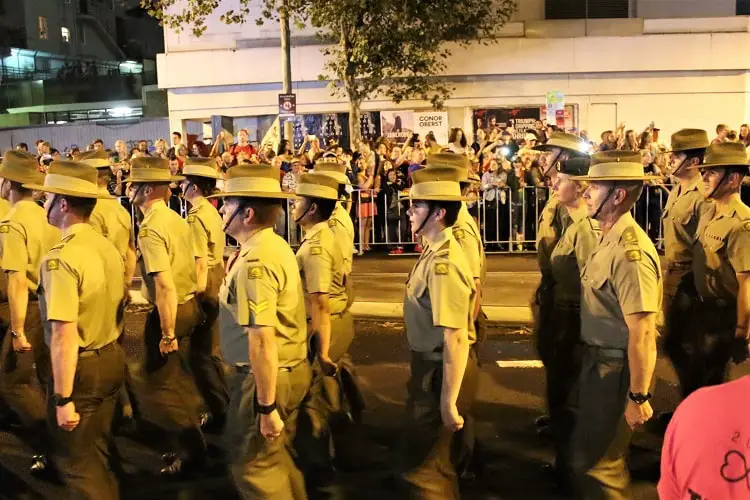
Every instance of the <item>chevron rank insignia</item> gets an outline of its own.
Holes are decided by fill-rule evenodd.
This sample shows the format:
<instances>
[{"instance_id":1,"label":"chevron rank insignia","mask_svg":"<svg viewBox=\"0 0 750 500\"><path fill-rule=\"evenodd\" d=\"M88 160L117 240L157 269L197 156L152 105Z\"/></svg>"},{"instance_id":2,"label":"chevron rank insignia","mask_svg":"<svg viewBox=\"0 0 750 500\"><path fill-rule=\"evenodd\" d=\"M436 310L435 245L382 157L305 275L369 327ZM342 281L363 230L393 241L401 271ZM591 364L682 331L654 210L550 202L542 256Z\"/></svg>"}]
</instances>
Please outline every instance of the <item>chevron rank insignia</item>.
<instances>
[{"instance_id":1,"label":"chevron rank insignia","mask_svg":"<svg viewBox=\"0 0 750 500\"><path fill-rule=\"evenodd\" d=\"M627 244L637 243L637 236L635 231L632 227L628 227L623 233L622 236L622 241Z\"/></svg>"},{"instance_id":2,"label":"chevron rank insignia","mask_svg":"<svg viewBox=\"0 0 750 500\"><path fill-rule=\"evenodd\" d=\"M328 226L330 227L334 227L336 225L336 221L333 219L329 219L328 222Z\"/></svg>"},{"instance_id":3,"label":"chevron rank insignia","mask_svg":"<svg viewBox=\"0 0 750 500\"><path fill-rule=\"evenodd\" d=\"M465 233L463 229L454 229L453 233L456 240L461 240L465 237Z\"/></svg>"},{"instance_id":4,"label":"chevron rank insignia","mask_svg":"<svg viewBox=\"0 0 750 500\"><path fill-rule=\"evenodd\" d=\"M261 266L251 266L248 270L248 278L251 279L258 279L262 277L262 270Z\"/></svg>"},{"instance_id":5,"label":"chevron rank insignia","mask_svg":"<svg viewBox=\"0 0 750 500\"><path fill-rule=\"evenodd\" d=\"M314 246L316 247L311 247L311 252L310 250L311 255L320 255L322 250L320 246Z\"/></svg>"},{"instance_id":6,"label":"chevron rank insignia","mask_svg":"<svg viewBox=\"0 0 750 500\"><path fill-rule=\"evenodd\" d=\"M59 260L57 259L51 259L47 261L46 266L47 271L51 271L59 269Z\"/></svg>"},{"instance_id":7,"label":"chevron rank insignia","mask_svg":"<svg viewBox=\"0 0 750 500\"><path fill-rule=\"evenodd\" d=\"M638 261L642 260L641 251L637 249L635 250L630 250L626 251L626 259L631 262Z\"/></svg>"},{"instance_id":8,"label":"chevron rank insignia","mask_svg":"<svg viewBox=\"0 0 750 500\"><path fill-rule=\"evenodd\" d=\"M257 303L251 300L248 300L248 306L250 311L256 316L261 313L268 309L268 302L266 300Z\"/></svg>"},{"instance_id":9,"label":"chevron rank insignia","mask_svg":"<svg viewBox=\"0 0 750 500\"><path fill-rule=\"evenodd\" d=\"M439 263L435 264L435 274L440 275L447 275L448 273L448 264L446 263Z\"/></svg>"},{"instance_id":10,"label":"chevron rank insignia","mask_svg":"<svg viewBox=\"0 0 750 500\"><path fill-rule=\"evenodd\" d=\"M144 229L146 228L139 230L139 237L148 237L149 235L148 229Z\"/></svg>"}]
</instances>

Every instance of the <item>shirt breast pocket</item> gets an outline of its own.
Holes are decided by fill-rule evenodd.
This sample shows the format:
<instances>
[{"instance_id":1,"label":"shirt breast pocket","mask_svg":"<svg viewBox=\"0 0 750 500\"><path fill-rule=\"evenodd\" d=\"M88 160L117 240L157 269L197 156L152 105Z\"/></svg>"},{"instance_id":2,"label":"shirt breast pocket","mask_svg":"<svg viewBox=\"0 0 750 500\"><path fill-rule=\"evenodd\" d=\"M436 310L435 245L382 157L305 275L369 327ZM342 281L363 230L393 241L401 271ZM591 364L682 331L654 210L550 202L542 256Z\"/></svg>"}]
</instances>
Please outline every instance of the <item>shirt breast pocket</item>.
<instances>
[{"instance_id":1,"label":"shirt breast pocket","mask_svg":"<svg viewBox=\"0 0 750 500\"><path fill-rule=\"evenodd\" d=\"M594 275L585 276L586 280L585 284L596 290L600 291L604 289L608 280L608 275L592 274Z\"/></svg>"},{"instance_id":2,"label":"shirt breast pocket","mask_svg":"<svg viewBox=\"0 0 750 500\"><path fill-rule=\"evenodd\" d=\"M421 298L425 294L427 287L427 283L425 279L418 279L421 277L412 277L407 284L407 294L411 297L417 298Z\"/></svg>"}]
</instances>

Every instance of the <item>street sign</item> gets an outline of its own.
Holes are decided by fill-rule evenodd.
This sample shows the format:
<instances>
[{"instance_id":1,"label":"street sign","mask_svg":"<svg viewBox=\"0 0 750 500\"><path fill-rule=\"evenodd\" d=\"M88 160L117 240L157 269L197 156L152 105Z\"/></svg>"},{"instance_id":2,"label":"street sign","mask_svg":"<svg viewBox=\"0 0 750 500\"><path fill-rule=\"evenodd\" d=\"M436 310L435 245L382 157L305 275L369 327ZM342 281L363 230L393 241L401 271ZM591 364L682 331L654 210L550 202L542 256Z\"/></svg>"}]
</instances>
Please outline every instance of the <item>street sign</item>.
<instances>
[{"instance_id":1,"label":"street sign","mask_svg":"<svg viewBox=\"0 0 750 500\"><path fill-rule=\"evenodd\" d=\"M563 93L559 91L552 91L546 93L546 116L548 124L556 124L557 120L558 111L564 111L565 107L565 102Z\"/></svg>"},{"instance_id":2,"label":"street sign","mask_svg":"<svg viewBox=\"0 0 750 500\"><path fill-rule=\"evenodd\" d=\"M279 103L279 117L286 118L290 118L296 116L296 94L279 94L278 98L279 100L278 105Z\"/></svg>"}]
</instances>

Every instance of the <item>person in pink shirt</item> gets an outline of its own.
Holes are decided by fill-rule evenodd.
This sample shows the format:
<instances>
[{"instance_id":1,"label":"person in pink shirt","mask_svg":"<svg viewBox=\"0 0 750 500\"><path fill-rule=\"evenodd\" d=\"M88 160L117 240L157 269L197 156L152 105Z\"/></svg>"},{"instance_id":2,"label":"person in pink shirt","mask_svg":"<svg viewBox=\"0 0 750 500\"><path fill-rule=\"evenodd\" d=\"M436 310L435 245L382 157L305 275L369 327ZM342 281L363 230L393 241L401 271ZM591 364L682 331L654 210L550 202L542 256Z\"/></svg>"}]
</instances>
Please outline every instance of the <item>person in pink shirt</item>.
<instances>
[{"instance_id":1,"label":"person in pink shirt","mask_svg":"<svg viewBox=\"0 0 750 500\"><path fill-rule=\"evenodd\" d=\"M662 451L661 476L658 486L660 500L729 500L750 499L750 374L737 380L716 386L707 387L694 392L678 407L667 429Z\"/></svg>"}]
</instances>

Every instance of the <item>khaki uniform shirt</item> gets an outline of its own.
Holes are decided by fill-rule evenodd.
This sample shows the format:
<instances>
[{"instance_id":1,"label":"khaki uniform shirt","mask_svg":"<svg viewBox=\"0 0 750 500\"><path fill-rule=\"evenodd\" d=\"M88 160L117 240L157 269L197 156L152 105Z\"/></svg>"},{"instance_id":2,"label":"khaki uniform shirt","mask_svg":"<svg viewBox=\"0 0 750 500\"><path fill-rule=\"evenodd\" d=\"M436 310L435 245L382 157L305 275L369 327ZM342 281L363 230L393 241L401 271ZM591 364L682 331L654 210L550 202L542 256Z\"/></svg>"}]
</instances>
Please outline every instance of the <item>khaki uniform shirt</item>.
<instances>
[{"instance_id":1,"label":"khaki uniform shirt","mask_svg":"<svg viewBox=\"0 0 750 500\"><path fill-rule=\"evenodd\" d=\"M6 200L2 198L0 198L0 220L3 220L11 209L11 207L10 203Z\"/></svg>"},{"instance_id":2,"label":"khaki uniform shirt","mask_svg":"<svg viewBox=\"0 0 750 500\"><path fill-rule=\"evenodd\" d=\"M446 228L440 234L438 239L425 248L414 268L408 277L403 308L408 340L411 350L422 352L433 352L443 346L443 328L468 329L471 344L476 342L472 316L476 294L473 276L463 252L453 236L452 228Z\"/></svg>"},{"instance_id":3,"label":"khaki uniform shirt","mask_svg":"<svg viewBox=\"0 0 750 500\"><path fill-rule=\"evenodd\" d=\"M345 280L344 267L344 260L341 254L341 248L328 224L328 220L315 225L307 231L297 252L296 257L302 279L303 289L306 294L319 293L329 293L329 311L331 315L343 313L346 309L348 299Z\"/></svg>"},{"instance_id":4,"label":"khaki uniform shirt","mask_svg":"<svg viewBox=\"0 0 750 500\"><path fill-rule=\"evenodd\" d=\"M187 219L193 239L195 258L207 258L209 268L219 265L223 265L223 261L226 238L223 229L223 221L217 210L211 204L207 199L202 198L192 206L188 213Z\"/></svg>"},{"instance_id":5,"label":"khaki uniform shirt","mask_svg":"<svg viewBox=\"0 0 750 500\"><path fill-rule=\"evenodd\" d=\"M705 298L714 298L735 299L740 288L735 274L750 271L750 208L735 198L730 206L730 212L717 216L715 205L702 217L698 226L698 241L694 248L694 263L695 283L698 293Z\"/></svg>"},{"instance_id":6,"label":"khaki uniform shirt","mask_svg":"<svg viewBox=\"0 0 750 500\"><path fill-rule=\"evenodd\" d=\"M625 319L626 315L637 313L658 313L662 300L662 279L659 258L654 245L628 212L622 216L601 240L582 269L581 326L581 338L587 344L612 349L627 349L629 333Z\"/></svg>"},{"instance_id":7,"label":"khaki uniform shirt","mask_svg":"<svg viewBox=\"0 0 750 500\"><path fill-rule=\"evenodd\" d=\"M230 364L249 364L249 343L246 327L273 327L276 333L279 367L294 367L305 360L307 355L307 327L302 284L296 259L289 245L269 227L255 233L243 244L237 257L230 265L220 292L221 349L226 362Z\"/></svg>"},{"instance_id":8,"label":"khaki uniform shirt","mask_svg":"<svg viewBox=\"0 0 750 500\"><path fill-rule=\"evenodd\" d=\"M124 297L124 263L115 250L113 244L86 223L72 225L65 231L62 241L51 249L41 262L40 306L45 329L45 340L49 346L51 337L50 321L75 322L79 336L79 348L86 350L98 349L117 340L120 334L118 322L118 310Z\"/></svg>"},{"instance_id":9,"label":"khaki uniform shirt","mask_svg":"<svg viewBox=\"0 0 750 500\"><path fill-rule=\"evenodd\" d=\"M119 255L125 260L128 248L130 244L132 231L132 223L130 214L120 203L118 199L99 199L89 219L89 223L97 232L101 234L114 245Z\"/></svg>"},{"instance_id":10,"label":"khaki uniform shirt","mask_svg":"<svg viewBox=\"0 0 750 500\"><path fill-rule=\"evenodd\" d=\"M479 228L473 217L471 216L465 203L463 203L458 215L456 223L453 227L453 235L456 240L463 251L473 277L478 280L483 284L486 278L486 261L484 249Z\"/></svg>"},{"instance_id":11,"label":"khaki uniform shirt","mask_svg":"<svg viewBox=\"0 0 750 500\"><path fill-rule=\"evenodd\" d=\"M170 270L176 287L178 304L183 304L192 298L196 290L197 277L196 272L192 238L188 224L175 212L167 207L164 201L159 201L154 203L142 221L138 237L139 259L143 283L141 292L150 303L155 304L155 284L153 274Z\"/></svg>"},{"instance_id":12,"label":"khaki uniform shirt","mask_svg":"<svg viewBox=\"0 0 750 500\"><path fill-rule=\"evenodd\" d=\"M329 226L333 232L339 245L340 245L345 264L345 271L347 275L351 274L352 269L354 246L354 226L350 216L343 207L341 202L338 202L329 219Z\"/></svg>"},{"instance_id":13,"label":"khaki uniform shirt","mask_svg":"<svg viewBox=\"0 0 750 500\"><path fill-rule=\"evenodd\" d=\"M601 235L598 222L587 217L587 208L583 206L573 210L568 211L572 221L571 225L567 227L558 243L555 247L551 256L551 270L554 282L554 298L556 304L580 304L581 288L581 270L598 243Z\"/></svg>"},{"instance_id":14,"label":"khaki uniform shirt","mask_svg":"<svg viewBox=\"0 0 750 500\"><path fill-rule=\"evenodd\" d=\"M31 293L36 293L39 285L39 264L50 248L61 240L61 234L59 230L47 222L45 209L30 200L22 200L15 204L0 223L0 261L5 272L25 272L28 282L28 288Z\"/></svg>"},{"instance_id":15,"label":"khaki uniform shirt","mask_svg":"<svg viewBox=\"0 0 750 500\"><path fill-rule=\"evenodd\" d=\"M550 259L555 246L559 240L567 226L572 222L565 206L560 203L556 192L551 192L550 197L545 206L538 222L537 233L537 248L538 260L541 272L544 276L551 271L550 266Z\"/></svg>"},{"instance_id":16,"label":"khaki uniform shirt","mask_svg":"<svg viewBox=\"0 0 750 500\"><path fill-rule=\"evenodd\" d=\"M703 214L712 208L713 203L706 200L700 191L702 181L699 176L684 189L679 184L672 188L669 195L662 216L664 232L665 256L669 263L691 263L693 256L693 247L696 241L698 223Z\"/></svg>"}]
</instances>

